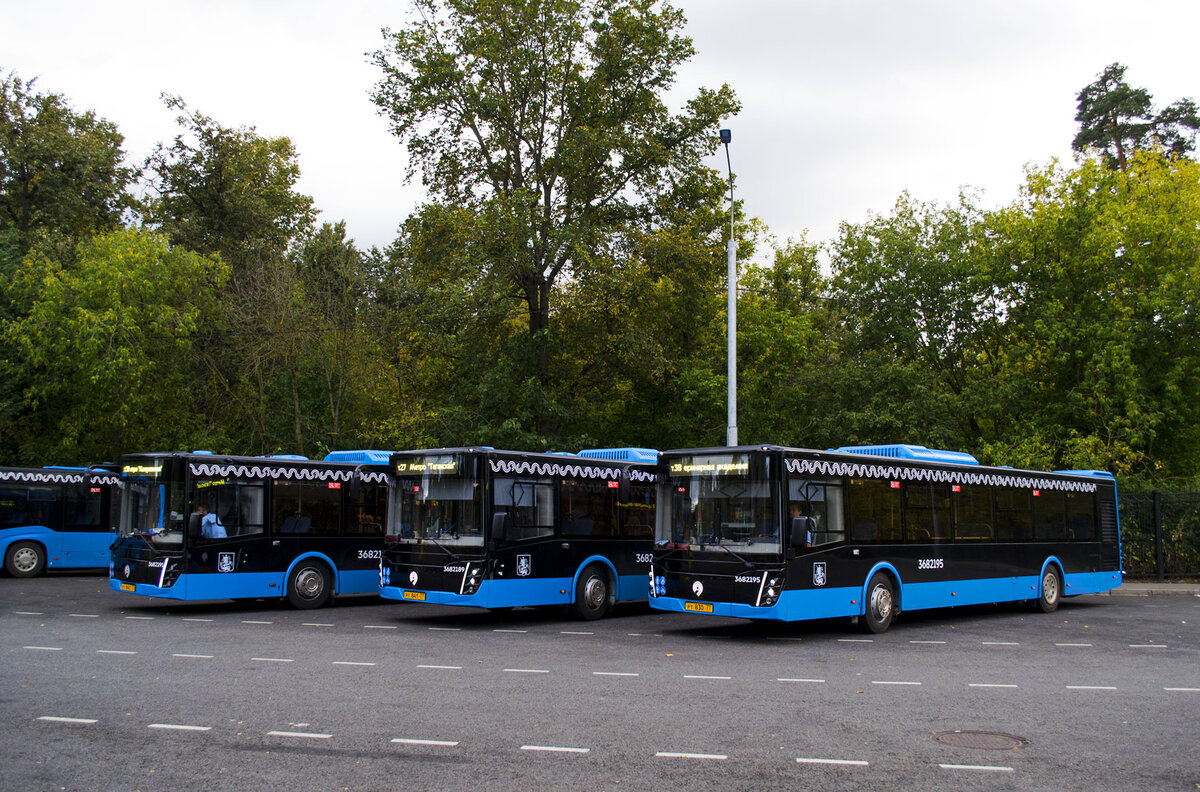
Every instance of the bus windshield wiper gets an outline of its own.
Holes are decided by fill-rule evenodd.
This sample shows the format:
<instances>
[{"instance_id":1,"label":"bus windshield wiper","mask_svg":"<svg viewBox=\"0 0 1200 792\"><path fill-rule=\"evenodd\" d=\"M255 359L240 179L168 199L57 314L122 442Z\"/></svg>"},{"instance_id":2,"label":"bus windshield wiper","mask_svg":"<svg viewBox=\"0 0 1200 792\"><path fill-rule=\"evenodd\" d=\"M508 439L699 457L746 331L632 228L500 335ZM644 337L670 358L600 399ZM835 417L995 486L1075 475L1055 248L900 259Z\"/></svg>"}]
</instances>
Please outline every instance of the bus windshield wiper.
<instances>
[{"instance_id":1,"label":"bus windshield wiper","mask_svg":"<svg viewBox=\"0 0 1200 792\"><path fill-rule=\"evenodd\" d=\"M435 545L439 549L446 553L452 559L456 560L460 558L460 554L455 553L432 537L425 536L427 537L420 537L420 542L429 542Z\"/></svg>"},{"instance_id":2,"label":"bus windshield wiper","mask_svg":"<svg viewBox=\"0 0 1200 792\"><path fill-rule=\"evenodd\" d=\"M753 564L744 557L731 549L726 545L720 537L717 537L717 541L715 542L715 546L719 547L743 563L746 568L753 568ZM701 542L701 549L704 549L704 544Z\"/></svg>"}]
</instances>

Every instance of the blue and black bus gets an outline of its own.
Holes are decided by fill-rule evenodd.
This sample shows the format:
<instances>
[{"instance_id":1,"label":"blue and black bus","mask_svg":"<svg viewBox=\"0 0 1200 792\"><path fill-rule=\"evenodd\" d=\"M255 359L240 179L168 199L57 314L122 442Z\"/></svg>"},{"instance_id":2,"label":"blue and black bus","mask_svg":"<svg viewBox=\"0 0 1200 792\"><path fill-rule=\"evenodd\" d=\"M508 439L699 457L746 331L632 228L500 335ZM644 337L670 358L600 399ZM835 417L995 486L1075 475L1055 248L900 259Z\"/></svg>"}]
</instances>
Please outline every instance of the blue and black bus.
<instances>
[{"instance_id":1,"label":"blue and black bus","mask_svg":"<svg viewBox=\"0 0 1200 792\"><path fill-rule=\"evenodd\" d=\"M122 458L121 474L125 487L119 534L111 552L110 587L116 591L181 600L285 597L295 608L318 608L337 595L377 593L387 500L387 462L390 451L346 451L330 453L322 462L291 456L252 457L220 456L202 452L128 455Z\"/></svg>"},{"instance_id":2,"label":"blue and black bus","mask_svg":"<svg viewBox=\"0 0 1200 792\"><path fill-rule=\"evenodd\" d=\"M478 447L393 453L387 542L380 567L380 593L386 598L404 601L481 607L495 609L525 606L567 605L582 619L600 619L616 602L645 601L653 532L657 452L646 449L599 449L570 454L525 453Z\"/></svg>"},{"instance_id":3,"label":"blue and black bus","mask_svg":"<svg viewBox=\"0 0 1200 792\"><path fill-rule=\"evenodd\" d=\"M114 471L103 467L81 468L57 467L31 468L10 468L0 468L0 556L4 557L4 569L13 577L33 577L48 569L91 568L103 569L108 564L109 548L116 536L120 500L118 477Z\"/></svg>"},{"instance_id":4,"label":"blue and black bus","mask_svg":"<svg viewBox=\"0 0 1200 792\"><path fill-rule=\"evenodd\" d=\"M1098 471L1038 472L982 466L968 454L907 445L847 447L825 452L766 445L669 451L660 454L660 482L650 604L656 609L757 619L792 620L853 617L869 632L883 632L901 610L1029 600L1047 613L1056 609L1061 597L1108 591L1122 584L1116 483L1112 475Z\"/></svg>"}]
</instances>

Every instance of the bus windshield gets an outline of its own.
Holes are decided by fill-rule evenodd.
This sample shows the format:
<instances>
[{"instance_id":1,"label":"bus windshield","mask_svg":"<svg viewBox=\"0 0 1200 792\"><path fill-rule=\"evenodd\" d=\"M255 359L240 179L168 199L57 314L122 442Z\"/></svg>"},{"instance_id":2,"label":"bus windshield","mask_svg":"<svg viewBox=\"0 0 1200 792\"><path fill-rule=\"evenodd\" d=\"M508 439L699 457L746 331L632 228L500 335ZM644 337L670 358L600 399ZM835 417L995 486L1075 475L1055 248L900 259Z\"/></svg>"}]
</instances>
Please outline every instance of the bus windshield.
<instances>
[{"instance_id":1,"label":"bus windshield","mask_svg":"<svg viewBox=\"0 0 1200 792\"><path fill-rule=\"evenodd\" d=\"M779 554L782 549L779 509L778 487L774 481L753 476L745 453L704 457L690 457L672 460L659 497L656 542L662 548L704 550L711 546L722 548L736 555L751 554Z\"/></svg>"},{"instance_id":2,"label":"bus windshield","mask_svg":"<svg viewBox=\"0 0 1200 792\"><path fill-rule=\"evenodd\" d=\"M418 544L429 542L442 547L482 548L484 543L482 508L479 483L474 476L464 473L469 467L459 455L441 455L409 459L396 464L393 469L397 475L390 496L388 538L402 544Z\"/></svg>"},{"instance_id":3,"label":"bus windshield","mask_svg":"<svg viewBox=\"0 0 1200 792\"><path fill-rule=\"evenodd\" d=\"M182 501L182 488L150 478L126 476L122 500L122 516L120 521L119 534L123 537L139 534L145 536L152 544L162 547L180 547L183 541L184 511Z\"/></svg>"}]
</instances>

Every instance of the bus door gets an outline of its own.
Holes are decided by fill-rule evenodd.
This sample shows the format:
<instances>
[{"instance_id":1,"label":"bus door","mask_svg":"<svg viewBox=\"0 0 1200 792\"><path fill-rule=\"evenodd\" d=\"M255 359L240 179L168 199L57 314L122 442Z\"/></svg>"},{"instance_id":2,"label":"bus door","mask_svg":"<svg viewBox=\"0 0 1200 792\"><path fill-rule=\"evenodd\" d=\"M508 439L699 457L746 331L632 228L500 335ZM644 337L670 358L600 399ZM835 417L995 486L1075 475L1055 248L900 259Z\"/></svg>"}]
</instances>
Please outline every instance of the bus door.
<instances>
[{"instance_id":1,"label":"bus door","mask_svg":"<svg viewBox=\"0 0 1200 792\"><path fill-rule=\"evenodd\" d=\"M284 573L296 557L305 552L314 552L326 556L340 569L346 565L346 559L341 558L338 549L342 543L339 539L342 529L342 488L347 485L339 481L279 481L274 482L272 492L270 553L272 558L271 569Z\"/></svg>"},{"instance_id":2,"label":"bus door","mask_svg":"<svg viewBox=\"0 0 1200 792\"><path fill-rule=\"evenodd\" d=\"M204 574L260 573L270 570L270 561L263 547L265 527L265 487L262 481L214 478L195 480L192 487L187 530L190 548L188 572ZM254 596L252 592L240 592L233 589L223 597Z\"/></svg>"},{"instance_id":3,"label":"bus door","mask_svg":"<svg viewBox=\"0 0 1200 792\"><path fill-rule=\"evenodd\" d=\"M487 603L494 608L524 604L564 604L570 601L570 578L575 568L568 569L569 538L556 536L556 515L555 480L548 478L495 477L492 481L492 538L497 566L493 574L496 601Z\"/></svg>"}]
</instances>

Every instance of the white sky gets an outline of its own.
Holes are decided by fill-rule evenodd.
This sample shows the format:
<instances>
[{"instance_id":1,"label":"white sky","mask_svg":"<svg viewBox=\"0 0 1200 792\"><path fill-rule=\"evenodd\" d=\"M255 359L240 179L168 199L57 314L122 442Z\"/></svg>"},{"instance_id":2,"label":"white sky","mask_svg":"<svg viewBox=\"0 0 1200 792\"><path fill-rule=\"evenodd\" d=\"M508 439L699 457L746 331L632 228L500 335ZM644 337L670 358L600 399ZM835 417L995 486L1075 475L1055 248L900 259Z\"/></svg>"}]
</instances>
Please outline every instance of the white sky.
<instances>
[{"instance_id":1,"label":"white sky","mask_svg":"<svg viewBox=\"0 0 1200 792\"><path fill-rule=\"evenodd\" d=\"M1200 3L1189 0L830 0L675 0L686 14L698 54L679 76L678 97L728 82L744 106L729 123L738 195L781 241L807 232L810 242L833 239L840 222L862 223L874 212L887 214L902 190L923 201L953 202L961 186L983 191L985 205L1000 206L1016 198L1026 164L1071 158L1076 93L1111 62L1123 62L1130 84L1151 90L1157 108L1186 96L1200 99ZM261 135L289 135L299 152L300 190L314 198L324 221L344 220L360 247L387 246L404 218L425 195L420 185L404 183L405 154L368 98L379 75L363 54L382 45L381 26L400 27L407 17L408 2L372 0L0 0L0 70L38 79L38 90L63 93L77 112L90 109L119 126L134 164L179 132L173 115L158 98L167 91L225 126L254 126ZM724 172L723 153L710 163Z\"/></svg>"}]
</instances>

